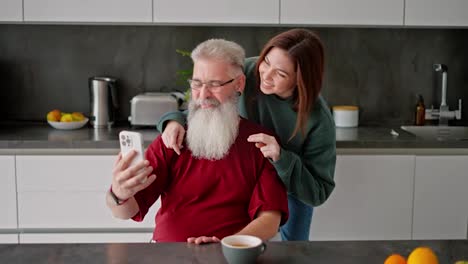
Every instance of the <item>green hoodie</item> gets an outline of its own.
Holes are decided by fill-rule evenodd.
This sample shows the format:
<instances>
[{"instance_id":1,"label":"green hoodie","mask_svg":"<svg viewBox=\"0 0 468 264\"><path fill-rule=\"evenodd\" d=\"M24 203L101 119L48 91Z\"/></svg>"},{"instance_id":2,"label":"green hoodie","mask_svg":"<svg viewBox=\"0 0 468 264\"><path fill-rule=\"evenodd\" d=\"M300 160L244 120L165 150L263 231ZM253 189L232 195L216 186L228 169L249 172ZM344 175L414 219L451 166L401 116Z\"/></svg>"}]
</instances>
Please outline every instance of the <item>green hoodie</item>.
<instances>
[{"instance_id":1,"label":"green hoodie","mask_svg":"<svg viewBox=\"0 0 468 264\"><path fill-rule=\"evenodd\" d=\"M250 120L254 121L275 132L280 140L281 151L279 160L275 162L271 161L281 179L285 185L289 194L312 206L317 206L325 202L334 188L335 184L333 179L336 161L336 149L335 126L330 110L324 99L320 95L315 103L306 127L305 137L300 133L290 139L295 126L297 114L293 109L293 102L291 98L283 99L275 95L266 95L256 90L255 65L258 57L246 58L245 64L246 86L244 92L239 99L239 111L241 116ZM164 115L157 125L158 131L163 131L166 121L173 120L185 125L186 114L181 112L172 112Z\"/></svg>"}]
</instances>

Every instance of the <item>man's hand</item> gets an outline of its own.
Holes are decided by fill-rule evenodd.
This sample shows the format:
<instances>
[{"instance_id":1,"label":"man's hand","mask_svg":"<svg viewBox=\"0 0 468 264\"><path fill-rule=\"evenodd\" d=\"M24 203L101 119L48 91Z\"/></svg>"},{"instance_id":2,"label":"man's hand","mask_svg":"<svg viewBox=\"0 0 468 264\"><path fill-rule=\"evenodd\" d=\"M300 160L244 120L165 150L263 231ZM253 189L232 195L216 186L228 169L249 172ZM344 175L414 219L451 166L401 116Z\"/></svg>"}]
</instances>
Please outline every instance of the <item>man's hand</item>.
<instances>
[{"instance_id":1,"label":"man's hand","mask_svg":"<svg viewBox=\"0 0 468 264\"><path fill-rule=\"evenodd\" d=\"M162 138L163 142L166 147L166 148L173 149L179 156L180 154L180 149L184 147L183 146L182 144L184 139L185 134L185 130L184 127L177 122L175 121L169 121L166 126L162 134Z\"/></svg>"},{"instance_id":2,"label":"man's hand","mask_svg":"<svg viewBox=\"0 0 468 264\"><path fill-rule=\"evenodd\" d=\"M263 133L258 133L260 134L256 134L250 135L247 139L248 142L255 142L255 146L260 149L260 150L265 158L269 158L275 162L279 159L280 155L280 151L281 149L278 143L274 137Z\"/></svg>"},{"instance_id":3,"label":"man's hand","mask_svg":"<svg viewBox=\"0 0 468 264\"><path fill-rule=\"evenodd\" d=\"M149 164L149 161L147 160L142 161L134 165L129 167L133 158L137 155L136 151L132 150L124 158L120 152L114 165L112 183L112 191L118 198L122 200L126 200L132 197L139 191L146 188L156 179L156 175L153 174L149 176L152 173L153 169Z\"/></svg>"},{"instance_id":4,"label":"man's hand","mask_svg":"<svg viewBox=\"0 0 468 264\"><path fill-rule=\"evenodd\" d=\"M191 237L187 239L188 244L189 243L193 243L199 245L199 244L214 243L218 243L220 242L219 238L218 238L214 236L210 237L204 236L200 236L202 237Z\"/></svg>"}]
</instances>

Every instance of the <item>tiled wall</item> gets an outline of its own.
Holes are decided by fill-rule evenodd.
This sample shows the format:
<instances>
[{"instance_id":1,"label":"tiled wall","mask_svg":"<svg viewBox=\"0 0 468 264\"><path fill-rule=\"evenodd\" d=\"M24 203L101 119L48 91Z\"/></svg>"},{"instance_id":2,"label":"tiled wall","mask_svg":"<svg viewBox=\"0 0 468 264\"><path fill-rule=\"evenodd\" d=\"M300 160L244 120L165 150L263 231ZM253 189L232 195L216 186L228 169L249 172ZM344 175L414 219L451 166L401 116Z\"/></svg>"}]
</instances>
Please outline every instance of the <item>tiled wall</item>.
<instances>
[{"instance_id":1,"label":"tiled wall","mask_svg":"<svg viewBox=\"0 0 468 264\"><path fill-rule=\"evenodd\" d=\"M264 27L207 27L151 26L41 25L0 25L0 85L1 89L0 120L45 120L45 114L53 108L58 108L64 111L76 111L89 112L89 96L87 80L89 76L108 75L119 79L119 99L121 106L118 120L126 120L130 110L129 100L136 94L147 91L167 91L186 88L175 84L175 71L191 67L190 59L179 56L174 50L178 49L191 50L196 44L206 39L215 37L233 40L245 47L248 56L257 55L267 40L275 34L288 28ZM448 65L448 102L451 108L456 106L458 97L468 106L468 29L405 29L375 28L311 28L319 33L326 45L327 63L323 94L331 105L344 104L358 104L361 110L360 124L412 123L416 94L420 93L424 96L427 106L440 104L440 80L432 69L432 63L443 63ZM466 107L462 114L468 115Z\"/></svg>"}]
</instances>

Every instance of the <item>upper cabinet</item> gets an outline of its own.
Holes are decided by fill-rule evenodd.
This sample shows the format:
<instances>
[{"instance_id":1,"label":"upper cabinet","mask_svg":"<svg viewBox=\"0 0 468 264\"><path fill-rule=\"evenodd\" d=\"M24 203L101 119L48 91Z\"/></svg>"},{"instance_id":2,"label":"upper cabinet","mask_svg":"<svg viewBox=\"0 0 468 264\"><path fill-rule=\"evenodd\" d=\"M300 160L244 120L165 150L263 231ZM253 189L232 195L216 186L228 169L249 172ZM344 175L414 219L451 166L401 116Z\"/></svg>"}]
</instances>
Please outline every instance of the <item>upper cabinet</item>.
<instances>
[{"instance_id":1,"label":"upper cabinet","mask_svg":"<svg viewBox=\"0 0 468 264\"><path fill-rule=\"evenodd\" d=\"M403 20L404 0L356 0L352 1L346 0L281 0L280 24L302 24L325 25L390 25L403 26Z\"/></svg>"},{"instance_id":2,"label":"upper cabinet","mask_svg":"<svg viewBox=\"0 0 468 264\"><path fill-rule=\"evenodd\" d=\"M226 23L239 24L279 24L279 0L199 0L195 1L175 0L154 0L154 23L215 23L222 24Z\"/></svg>"},{"instance_id":3,"label":"upper cabinet","mask_svg":"<svg viewBox=\"0 0 468 264\"><path fill-rule=\"evenodd\" d=\"M406 0L405 13L405 25L412 26L468 26L468 1L464 0L446 0L442 1L438 0Z\"/></svg>"},{"instance_id":4,"label":"upper cabinet","mask_svg":"<svg viewBox=\"0 0 468 264\"><path fill-rule=\"evenodd\" d=\"M24 0L24 21L29 22L124 22L135 22L139 23L144 22L152 22L152 0Z\"/></svg>"},{"instance_id":5,"label":"upper cabinet","mask_svg":"<svg viewBox=\"0 0 468 264\"><path fill-rule=\"evenodd\" d=\"M3 22L8 22L23 21L23 4L22 0L0 0L0 21Z\"/></svg>"},{"instance_id":6,"label":"upper cabinet","mask_svg":"<svg viewBox=\"0 0 468 264\"><path fill-rule=\"evenodd\" d=\"M408 26L437 27L468 27L468 21L468 0L372 0L254 0L201 0L195 1L173 0L26 0L0 0L0 22L17 22L84 23L141 23L172 24L230 24L275 25L348 26L389 26L401 27Z\"/></svg>"}]
</instances>

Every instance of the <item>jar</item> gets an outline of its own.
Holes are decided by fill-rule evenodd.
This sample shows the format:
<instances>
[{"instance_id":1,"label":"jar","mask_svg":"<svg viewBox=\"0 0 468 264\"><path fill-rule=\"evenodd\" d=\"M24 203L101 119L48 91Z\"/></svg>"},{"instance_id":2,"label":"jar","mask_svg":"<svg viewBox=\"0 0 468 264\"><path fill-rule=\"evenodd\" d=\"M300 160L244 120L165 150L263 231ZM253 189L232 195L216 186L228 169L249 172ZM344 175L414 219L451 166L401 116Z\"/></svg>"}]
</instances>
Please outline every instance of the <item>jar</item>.
<instances>
[{"instance_id":1,"label":"jar","mask_svg":"<svg viewBox=\"0 0 468 264\"><path fill-rule=\"evenodd\" d=\"M357 127L358 125L359 114L359 110L357 106L347 105L343 105L339 106L335 106L331 109L333 109L333 114L336 127Z\"/></svg>"}]
</instances>

